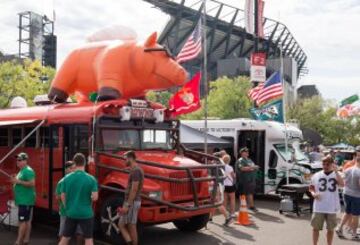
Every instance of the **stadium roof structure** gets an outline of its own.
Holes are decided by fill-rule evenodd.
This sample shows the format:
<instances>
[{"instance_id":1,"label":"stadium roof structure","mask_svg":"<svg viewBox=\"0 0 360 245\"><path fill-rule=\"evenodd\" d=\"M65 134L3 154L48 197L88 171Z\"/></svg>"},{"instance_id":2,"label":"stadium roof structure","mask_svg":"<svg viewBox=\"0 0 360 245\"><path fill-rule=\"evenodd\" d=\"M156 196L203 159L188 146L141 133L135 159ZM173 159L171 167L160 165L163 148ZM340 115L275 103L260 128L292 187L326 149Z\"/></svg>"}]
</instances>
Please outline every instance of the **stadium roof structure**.
<instances>
[{"instance_id":1,"label":"stadium roof structure","mask_svg":"<svg viewBox=\"0 0 360 245\"><path fill-rule=\"evenodd\" d=\"M217 60L242 57L250 57L251 52L254 51L255 37L251 34L246 32L245 25L244 10L237 8L215 0L207 0L206 9L206 26L207 46L208 70L213 78L216 71ZM188 37L194 29L203 11L203 7L202 0L144 0L158 8L172 17L163 29L158 42L168 47L173 54L178 53ZM275 58L280 57L280 46L282 47L283 57L293 57L297 64L297 71L298 77L307 73L307 68L305 67L307 56L288 28L284 24L269 18L263 18L264 30L264 39L259 39L258 46L259 50L265 51L268 58ZM190 62L186 66L201 67L202 55L198 58Z\"/></svg>"}]
</instances>

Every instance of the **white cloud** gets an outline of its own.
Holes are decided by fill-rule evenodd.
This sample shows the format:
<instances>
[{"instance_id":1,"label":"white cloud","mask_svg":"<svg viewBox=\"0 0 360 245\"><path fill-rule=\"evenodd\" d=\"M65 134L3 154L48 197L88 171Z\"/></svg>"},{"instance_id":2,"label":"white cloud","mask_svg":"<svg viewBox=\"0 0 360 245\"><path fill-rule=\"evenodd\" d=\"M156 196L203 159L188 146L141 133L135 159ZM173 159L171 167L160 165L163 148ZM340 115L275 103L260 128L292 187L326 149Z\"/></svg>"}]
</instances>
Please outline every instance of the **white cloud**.
<instances>
[{"instance_id":1,"label":"white cloud","mask_svg":"<svg viewBox=\"0 0 360 245\"><path fill-rule=\"evenodd\" d=\"M265 0L265 16L279 20L287 26L306 53L308 57L307 65L310 72L304 79L300 79L299 84L306 84L313 83L317 85L325 98L335 98L339 100L355 91L359 93L360 87L359 60L360 54L360 36L357 25L360 21L360 2L356 0ZM29 0L25 1L19 0L0 0L0 7L0 50L10 53L16 53L18 48L17 44L18 34L17 26L18 22L17 12L29 10L52 17L53 2L56 10L56 20L55 31L58 38L58 56L59 64L73 48L85 42L85 37L103 27L114 24L119 24L131 27L137 32L140 39L144 39L153 31L161 32L168 19L167 15L142 0L81 0ZM243 9L244 0L223 0L223 2ZM195 2L199 0L186 0Z\"/></svg>"}]
</instances>

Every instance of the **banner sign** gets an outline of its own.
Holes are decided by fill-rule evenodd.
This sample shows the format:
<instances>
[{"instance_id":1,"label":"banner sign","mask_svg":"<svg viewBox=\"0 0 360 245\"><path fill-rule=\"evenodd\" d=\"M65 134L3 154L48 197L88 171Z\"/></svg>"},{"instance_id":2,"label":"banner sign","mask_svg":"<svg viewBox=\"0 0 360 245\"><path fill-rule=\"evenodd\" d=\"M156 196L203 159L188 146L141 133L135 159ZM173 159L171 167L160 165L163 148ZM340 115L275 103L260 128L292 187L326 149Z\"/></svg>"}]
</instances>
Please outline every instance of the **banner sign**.
<instances>
[{"instance_id":1,"label":"banner sign","mask_svg":"<svg viewBox=\"0 0 360 245\"><path fill-rule=\"evenodd\" d=\"M345 99L340 102L340 107L342 107L346 105L351 104L359 100L359 96L356 94L354 95L353 95Z\"/></svg>"},{"instance_id":2,"label":"banner sign","mask_svg":"<svg viewBox=\"0 0 360 245\"><path fill-rule=\"evenodd\" d=\"M278 100L278 101L273 102L264 106L260 108L253 108L249 110L254 119L263 121L268 120L282 122L284 122L283 113L283 104L282 100Z\"/></svg>"},{"instance_id":3,"label":"banner sign","mask_svg":"<svg viewBox=\"0 0 360 245\"><path fill-rule=\"evenodd\" d=\"M257 20L258 26L257 24L258 28L258 34L257 32L258 37L263 38L264 38L264 34L263 21L264 5L264 1L262 0L257 0L258 2L258 14L257 18L258 22Z\"/></svg>"},{"instance_id":4,"label":"banner sign","mask_svg":"<svg viewBox=\"0 0 360 245\"><path fill-rule=\"evenodd\" d=\"M266 53L264 52L259 52L257 53L252 53L251 56L251 63L250 76L250 80L253 82L264 82L266 79Z\"/></svg>"},{"instance_id":5,"label":"banner sign","mask_svg":"<svg viewBox=\"0 0 360 245\"><path fill-rule=\"evenodd\" d=\"M244 16L245 18L245 28L248 33L253 34L254 34L254 1L252 0L245 0Z\"/></svg>"}]
</instances>

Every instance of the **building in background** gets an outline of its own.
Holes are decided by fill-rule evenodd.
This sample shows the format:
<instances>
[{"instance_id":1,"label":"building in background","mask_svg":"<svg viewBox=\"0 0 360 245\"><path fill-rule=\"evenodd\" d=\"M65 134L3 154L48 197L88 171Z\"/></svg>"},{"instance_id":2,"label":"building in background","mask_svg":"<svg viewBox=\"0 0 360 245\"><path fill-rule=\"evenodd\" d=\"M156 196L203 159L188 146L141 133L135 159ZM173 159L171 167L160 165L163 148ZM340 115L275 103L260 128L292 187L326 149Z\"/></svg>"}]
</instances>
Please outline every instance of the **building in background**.
<instances>
[{"instance_id":1,"label":"building in background","mask_svg":"<svg viewBox=\"0 0 360 245\"><path fill-rule=\"evenodd\" d=\"M320 95L319 91L316 86L317 85L301 85L297 90L297 94L299 99L311 98L311 97Z\"/></svg>"},{"instance_id":2,"label":"building in background","mask_svg":"<svg viewBox=\"0 0 360 245\"><path fill-rule=\"evenodd\" d=\"M207 51L209 80L213 80L222 76L228 76L249 75L250 65L250 56L255 48L255 36L246 32L245 25L244 10L213 0L208 0L206 7L207 11L206 22ZM263 18L264 32L264 38L260 38L258 44L258 50L267 53L267 77L274 71L280 69L280 59L281 47L284 60L284 78L286 82L286 90L287 98L290 103L296 100L296 89L298 78L308 73L306 66L307 56L288 28L283 23L267 18ZM185 41L194 28L203 11L202 1L182 0L143 0L152 4L164 12L170 15L170 19L163 30L159 38L159 42L168 47L175 56L179 52ZM199 55L199 57L183 65L192 75L202 67L203 55Z\"/></svg>"}]
</instances>

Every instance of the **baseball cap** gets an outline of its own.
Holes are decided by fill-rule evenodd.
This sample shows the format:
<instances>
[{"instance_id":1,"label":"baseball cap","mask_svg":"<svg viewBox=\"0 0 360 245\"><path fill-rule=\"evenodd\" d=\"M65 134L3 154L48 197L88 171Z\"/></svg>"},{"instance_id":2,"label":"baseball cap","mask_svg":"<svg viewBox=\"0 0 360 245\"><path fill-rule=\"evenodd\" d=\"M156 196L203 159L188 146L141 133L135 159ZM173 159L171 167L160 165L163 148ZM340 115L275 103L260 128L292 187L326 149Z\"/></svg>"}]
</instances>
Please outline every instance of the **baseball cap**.
<instances>
[{"instance_id":1,"label":"baseball cap","mask_svg":"<svg viewBox=\"0 0 360 245\"><path fill-rule=\"evenodd\" d=\"M246 147L242 147L244 148L241 148L239 152L241 153L244 152L249 152L249 149Z\"/></svg>"},{"instance_id":2,"label":"baseball cap","mask_svg":"<svg viewBox=\"0 0 360 245\"><path fill-rule=\"evenodd\" d=\"M74 163L76 162L71 161L67 161L65 164L65 169L66 169L76 164Z\"/></svg>"},{"instance_id":3,"label":"baseball cap","mask_svg":"<svg viewBox=\"0 0 360 245\"><path fill-rule=\"evenodd\" d=\"M360 145L358 145L355 149L355 151L360 152Z\"/></svg>"},{"instance_id":4,"label":"baseball cap","mask_svg":"<svg viewBox=\"0 0 360 245\"><path fill-rule=\"evenodd\" d=\"M22 152L17 155L16 156L17 160L27 160L28 159L28 155L24 152Z\"/></svg>"}]
</instances>

